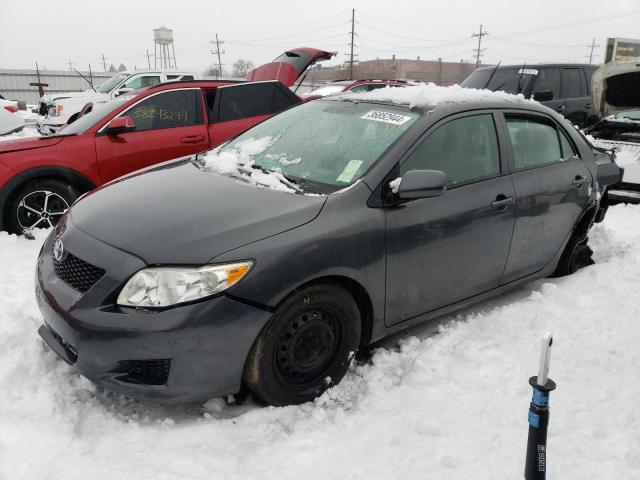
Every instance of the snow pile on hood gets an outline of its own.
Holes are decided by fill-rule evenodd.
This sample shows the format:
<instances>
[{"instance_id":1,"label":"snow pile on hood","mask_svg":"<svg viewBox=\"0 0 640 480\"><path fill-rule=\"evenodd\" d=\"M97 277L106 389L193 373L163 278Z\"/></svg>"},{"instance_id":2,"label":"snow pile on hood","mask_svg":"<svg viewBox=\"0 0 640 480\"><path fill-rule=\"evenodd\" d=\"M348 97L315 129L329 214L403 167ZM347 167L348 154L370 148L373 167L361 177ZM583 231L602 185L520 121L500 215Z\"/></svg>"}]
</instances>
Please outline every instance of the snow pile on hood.
<instances>
[{"instance_id":1,"label":"snow pile on hood","mask_svg":"<svg viewBox=\"0 0 640 480\"><path fill-rule=\"evenodd\" d=\"M526 100L522 94L515 95L503 92L465 88L458 85L443 87L432 83L406 87L386 87L368 92L356 93L348 93L338 97L345 100L355 100L387 102L421 108L434 108L441 104L450 103L458 103L488 100L508 101L514 103L530 102L533 100Z\"/></svg>"},{"instance_id":2,"label":"snow pile on hood","mask_svg":"<svg viewBox=\"0 0 640 480\"><path fill-rule=\"evenodd\" d=\"M289 193L294 193L300 189L285 178L280 172L259 170L252 157L263 152L278 139L271 136L266 136L259 138L250 138L236 144L232 147L224 150L219 147L208 152L199 159L206 169L214 172L243 180L259 188L268 188Z\"/></svg>"}]
</instances>

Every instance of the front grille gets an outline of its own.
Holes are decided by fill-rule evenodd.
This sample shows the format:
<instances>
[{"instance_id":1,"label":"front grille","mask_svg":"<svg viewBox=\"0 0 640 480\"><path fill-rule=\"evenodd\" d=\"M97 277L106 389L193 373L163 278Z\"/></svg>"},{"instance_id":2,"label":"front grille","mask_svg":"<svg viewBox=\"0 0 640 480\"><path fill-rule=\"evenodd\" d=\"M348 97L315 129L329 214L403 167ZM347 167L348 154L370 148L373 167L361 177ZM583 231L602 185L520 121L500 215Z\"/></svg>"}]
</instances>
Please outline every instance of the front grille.
<instances>
[{"instance_id":1,"label":"front grille","mask_svg":"<svg viewBox=\"0 0 640 480\"><path fill-rule=\"evenodd\" d=\"M105 274L105 270L94 266L69 253L59 262L54 259L54 268L56 273L61 280L74 289L81 293L85 293Z\"/></svg>"},{"instance_id":2,"label":"front grille","mask_svg":"<svg viewBox=\"0 0 640 480\"><path fill-rule=\"evenodd\" d=\"M135 360L126 362L126 374L118 379L123 382L147 385L166 385L169 375L171 363L171 359L158 359L156 360Z\"/></svg>"}]
</instances>

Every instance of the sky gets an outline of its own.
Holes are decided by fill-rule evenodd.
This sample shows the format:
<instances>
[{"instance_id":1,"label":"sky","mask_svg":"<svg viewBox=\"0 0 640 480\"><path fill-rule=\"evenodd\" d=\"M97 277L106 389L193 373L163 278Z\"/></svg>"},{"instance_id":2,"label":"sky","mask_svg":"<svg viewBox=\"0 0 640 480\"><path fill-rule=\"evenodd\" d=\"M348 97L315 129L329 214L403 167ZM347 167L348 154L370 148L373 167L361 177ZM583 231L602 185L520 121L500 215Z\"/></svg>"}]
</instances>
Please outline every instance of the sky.
<instances>
[{"instance_id":1,"label":"sky","mask_svg":"<svg viewBox=\"0 0 640 480\"><path fill-rule=\"evenodd\" d=\"M390 57L432 59L442 58L446 61L473 60L480 24L488 34L482 38L483 63L553 62L557 61L584 62L589 60L590 45L595 38L594 63L602 63L607 37L640 38L640 0L563 0L528 2L473 0L405 0L398 2L372 0L364 1L323 0L314 2L275 0L269 2L173 0L137 0L124 3L86 0L0 0L0 68L34 68L36 62L48 69L69 69L69 61L79 70L103 70L101 55L107 57L107 65L124 63L129 69L147 67L146 51L153 53L153 29L163 25L173 29L178 68L202 72L215 61L210 42L217 35L223 42L222 66L228 70L239 57L258 65L271 60L287 49L305 46L337 51L339 55L325 65L337 64L348 60L351 25L351 8L355 9L355 52L360 60Z\"/></svg>"}]
</instances>

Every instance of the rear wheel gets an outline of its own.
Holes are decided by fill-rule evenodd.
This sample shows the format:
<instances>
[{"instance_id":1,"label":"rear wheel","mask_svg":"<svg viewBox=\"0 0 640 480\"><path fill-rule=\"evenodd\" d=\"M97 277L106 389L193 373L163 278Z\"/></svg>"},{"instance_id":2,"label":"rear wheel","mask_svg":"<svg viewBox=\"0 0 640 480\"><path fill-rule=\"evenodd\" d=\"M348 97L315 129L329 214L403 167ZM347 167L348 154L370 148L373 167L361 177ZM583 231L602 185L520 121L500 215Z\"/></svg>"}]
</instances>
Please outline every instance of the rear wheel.
<instances>
[{"instance_id":1,"label":"rear wheel","mask_svg":"<svg viewBox=\"0 0 640 480\"><path fill-rule=\"evenodd\" d=\"M580 269L595 263L592 258L593 252L588 245L588 237L580 238L573 237L566 246L555 271L553 276L557 277L569 275L574 273Z\"/></svg>"},{"instance_id":2,"label":"rear wheel","mask_svg":"<svg viewBox=\"0 0 640 480\"><path fill-rule=\"evenodd\" d=\"M359 309L352 296L344 289L336 285L313 285L294 294L279 307L256 340L248 356L243 377L245 383L256 396L269 404L278 406L303 403L311 400L333 385L338 383L346 373L350 362L358 347L360 339L361 322Z\"/></svg>"},{"instance_id":3,"label":"rear wheel","mask_svg":"<svg viewBox=\"0 0 640 480\"><path fill-rule=\"evenodd\" d=\"M49 228L55 226L60 218L77 198L78 194L73 187L57 180L48 179L31 182L21 188L17 192L7 204L5 215L7 230L11 233L22 234L37 228Z\"/></svg>"}]
</instances>

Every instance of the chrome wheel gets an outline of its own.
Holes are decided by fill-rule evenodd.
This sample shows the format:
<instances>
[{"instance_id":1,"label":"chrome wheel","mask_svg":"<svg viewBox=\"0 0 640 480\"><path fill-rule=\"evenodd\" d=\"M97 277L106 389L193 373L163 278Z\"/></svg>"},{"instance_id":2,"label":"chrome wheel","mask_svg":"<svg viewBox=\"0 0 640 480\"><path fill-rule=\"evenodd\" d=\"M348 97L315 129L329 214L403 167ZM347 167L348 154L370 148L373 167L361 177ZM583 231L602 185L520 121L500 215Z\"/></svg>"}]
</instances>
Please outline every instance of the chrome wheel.
<instances>
[{"instance_id":1,"label":"chrome wheel","mask_svg":"<svg viewBox=\"0 0 640 480\"><path fill-rule=\"evenodd\" d=\"M64 213L68 210L69 206L68 202L61 196L54 192L46 190L39 190L28 193L21 199L16 208L16 216L19 226L24 230L29 230L35 228L46 228L53 227Z\"/></svg>"}]
</instances>

